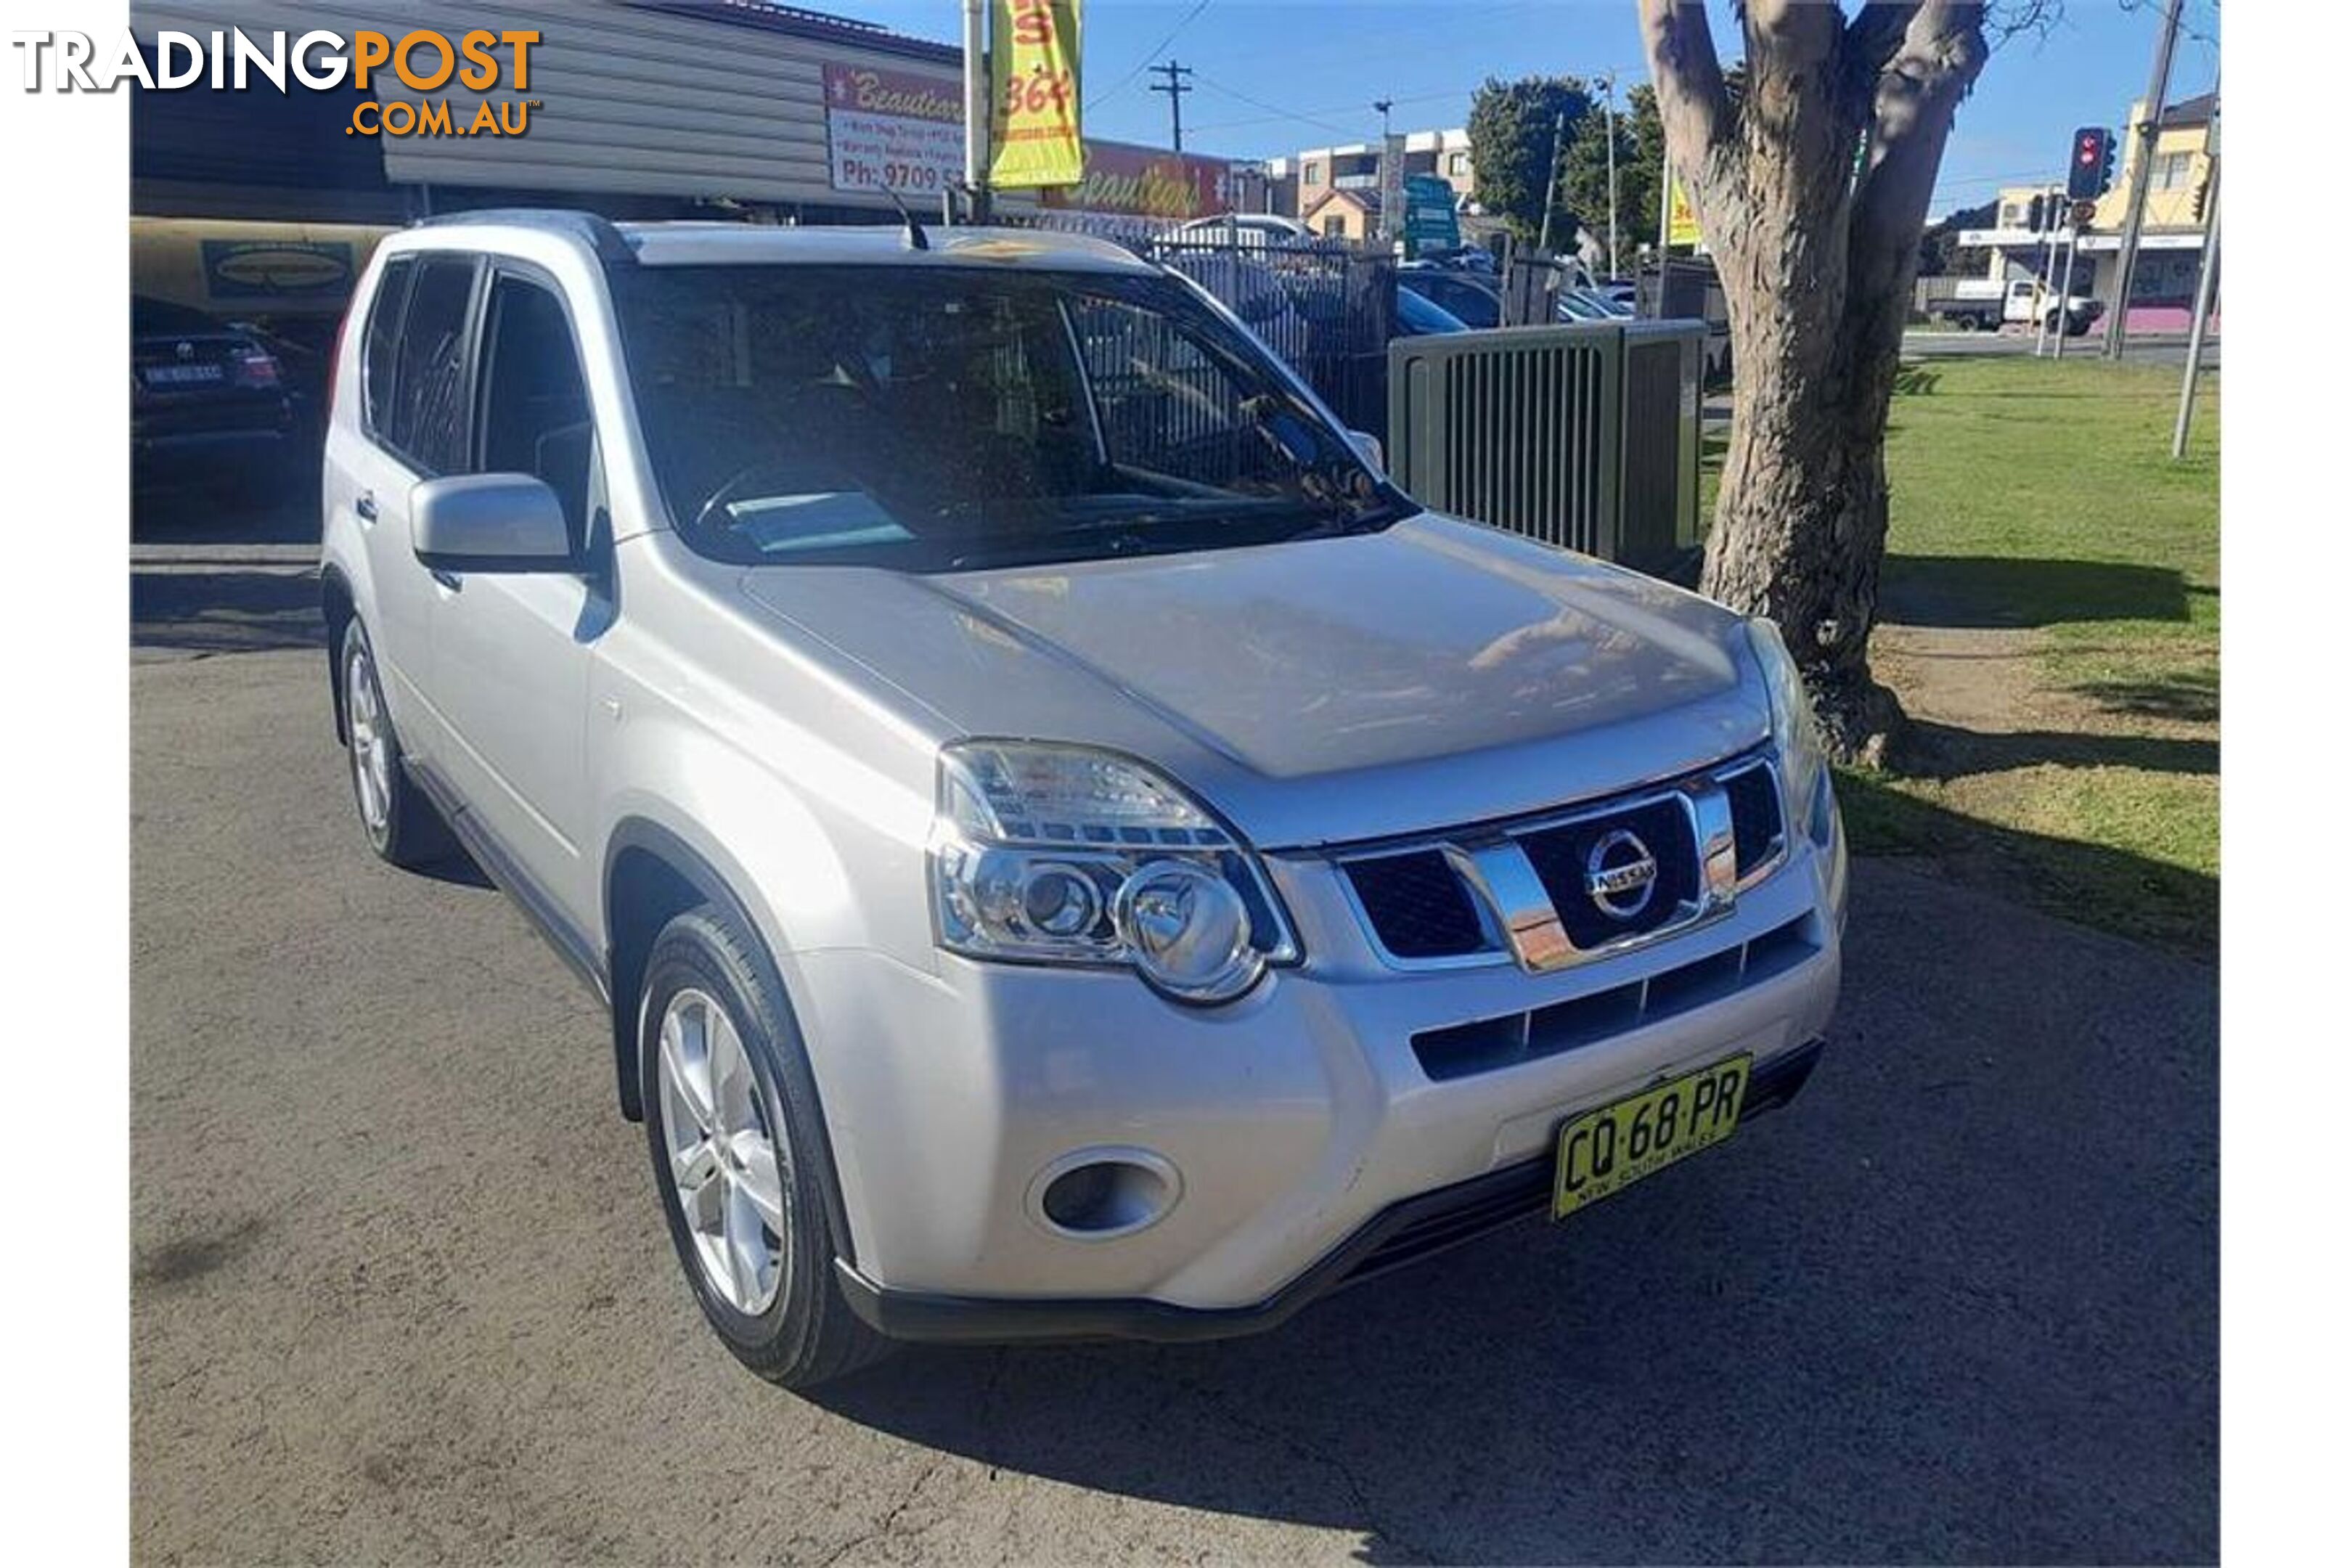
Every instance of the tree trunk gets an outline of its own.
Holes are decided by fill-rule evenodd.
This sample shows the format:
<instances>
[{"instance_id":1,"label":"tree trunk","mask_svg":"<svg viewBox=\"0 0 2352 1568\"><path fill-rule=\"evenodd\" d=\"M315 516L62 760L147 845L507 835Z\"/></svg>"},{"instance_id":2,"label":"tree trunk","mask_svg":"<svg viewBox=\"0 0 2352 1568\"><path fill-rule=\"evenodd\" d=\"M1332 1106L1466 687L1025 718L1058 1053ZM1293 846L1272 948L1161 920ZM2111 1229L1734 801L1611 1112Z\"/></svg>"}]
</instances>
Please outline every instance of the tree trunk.
<instances>
[{"instance_id":1,"label":"tree trunk","mask_svg":"<svg viewBox=\"0 0 2352 1568\"><path fill-rule=\"evenodd\" d=\"M1774 620L1804 673L1827 743L1840 758L1875 763L1902 725L1899 705L1870 675L1866 643L1875 617L1887 523L1885 431L1927 207L1954 111L1985 59L1980 5L1866 4L1850 24L1836 6L1801 0L1751 0L1743 12L1748 81L1738 106L1726 95L1703 5L1683 0L1638 0L1672 157L1715 252L1728 312L1735 377L1731 432L1701 586L1728 605Z\"/></svg>"}]
</instances>

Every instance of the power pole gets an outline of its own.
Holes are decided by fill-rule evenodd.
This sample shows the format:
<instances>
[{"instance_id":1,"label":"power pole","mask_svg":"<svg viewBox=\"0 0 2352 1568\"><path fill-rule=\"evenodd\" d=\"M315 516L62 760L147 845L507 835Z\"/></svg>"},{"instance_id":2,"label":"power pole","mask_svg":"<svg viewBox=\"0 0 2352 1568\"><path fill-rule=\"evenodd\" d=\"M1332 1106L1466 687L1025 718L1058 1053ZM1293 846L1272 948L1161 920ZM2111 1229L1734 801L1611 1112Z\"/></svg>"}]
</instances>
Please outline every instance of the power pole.
<instances>
[{"instance_id":1,"label":"power pole","mask_svg":"<svg viewBox=\"0 0 2352 1568\"><path fill-rule=\"evenodd\" d=\"M2053 359L2063 359L2066 334L2065 326L2066 313L2071 300L2071 286L2081 235L2080 226L2075 222L2070 209L2067 217L2065 259L2059 292L2059 308L2061 311L2061 329L2053 346Z\"/></svg>"},{"instance_id":2,"label":"power pole","mask_svg":"<svg viewBox=\"0 0 2352 1568\"><path fill-rule=\"evenodd\" d=\"M2168 0L2153 64L2150 83L2140 121L2132 128L2137 141L2131 170L2132 187L2118 256L2114 310L2110 317L2105 346L2105 358L2121 359L2124 350L2134 272L2142 233L2147 198L2154 175L2154 156L2181 17L2182 0Z\"/></svg>"},{"instance_id":3,"label":"power pole","mask_svg":"<svg viewBox=\"0 0 2352 1568\"><path fill-rule=\"evenodd\" d=\"M1554 199L1557 187L1561 141L1564 132L1565 114L1564 110L1556 114L1550 155L1547 167L1547 177L1543 191L1543 216L1539 230L1538 249L1549 256Z\"/></svg>"},{"instance_id":4,"label":"power pole","mask_svg":"<svg viewBox=\"0 0 2352 1568\"><path fill-rule=\"evenodd\" d=\"M964 183L970 222L984 225L990 221L989 163L991 97L989 87L989 64L984 47L984 7L981 0L963 0L962 15L965 128Z\"/></svg>"},{"instance_id":5,"label":"power pole","mask_svg":"<svg viewBox=\"0 0 2352 1568\"><path fill-rule=\"evenodd\" d=\"M1662 153L1659 173L1659 204L1658 234L1655 254L1656 274L1652 315L1655 320L1664 317L1664 290L1666 282L1674 182L1671 162Z\"/></svg>"},{"instance_id":6,"label":"power pole","mask_svg":"<svg viewBox=\"0 0 2352 1568\"><path fill-rule=\"evenodd\" d=\"M1192 68L1181 66L1172 59L1149 68L1153 73L1164 76L1165 80L1150 84L1150 90L1168 94L1171 108L1172 144L1174 152L1181 154L1183 148L1181 107L1181 97L1193 89L1185 79L1192 74Z\"/></svg>"},{"instance_id":7,"label":"power pole","mask_svg":"<svg viewBox=\"0 0 2352 1568\"><path fill-rule=\"evenodd\" d=\"M1382 135L1376 164L1376 176L1381 213L1374 229L1377 238L1392 240L1402 221L1402 166L1391 167L1392 153L1396 153L1391 142L1391 113L1393 100L1384 98L1372 102L1371 106L1381 117Z\"/></svg>"},{"instance_id":8,"label":"power pole","mask_svg":"<svg viewBox=\"0 0 2352 1568\"><path fill-rule=\"evenodd\" d=\"M2192 414L2208 318L2218 265L2220 175L2217 123L2209 122L2208 144L2210 163L2205 194L2205 228L2188 355L2171 450L2175 461L2184 457Z\"/></svg>"},{"instance_id":9,"label":"power pole","mask_svg":"<svg viewBox=\"0 0 2352 1568\"><path fill-rule=\"evenodd\" d=\"M1606 121L1607 176L1609 212L1609 256L1610 274L1612 279L1620 275L1618 188L1614 151L1615 133L1613 103L1615 80L1613 71L1600 79L1603 87Z\"/></svg>"}]
</instances>

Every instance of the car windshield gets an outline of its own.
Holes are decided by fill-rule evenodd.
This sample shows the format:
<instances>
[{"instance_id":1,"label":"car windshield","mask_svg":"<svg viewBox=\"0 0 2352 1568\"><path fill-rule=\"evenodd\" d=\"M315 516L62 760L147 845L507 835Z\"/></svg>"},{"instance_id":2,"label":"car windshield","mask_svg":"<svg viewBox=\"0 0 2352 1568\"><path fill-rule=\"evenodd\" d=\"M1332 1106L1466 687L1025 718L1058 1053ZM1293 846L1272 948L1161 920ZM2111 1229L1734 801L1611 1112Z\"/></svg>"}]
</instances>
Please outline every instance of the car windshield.
<instances>
[{"instance_id":1,"label":"car windshield","mask_svg":"<svg viewBox=\"0 0 2352 1568\"><path fill-rule=\"evenodd\" d=\"M1036 272L933 265L889 268L793 265L643 267L615 270L613 288L647 450L674 522L696 551L736 562L853 563L933 571L1217 547L1381 528L1413 510L1242 334L1182 283L1166 276Z\"/></svg>"}]
</instances>

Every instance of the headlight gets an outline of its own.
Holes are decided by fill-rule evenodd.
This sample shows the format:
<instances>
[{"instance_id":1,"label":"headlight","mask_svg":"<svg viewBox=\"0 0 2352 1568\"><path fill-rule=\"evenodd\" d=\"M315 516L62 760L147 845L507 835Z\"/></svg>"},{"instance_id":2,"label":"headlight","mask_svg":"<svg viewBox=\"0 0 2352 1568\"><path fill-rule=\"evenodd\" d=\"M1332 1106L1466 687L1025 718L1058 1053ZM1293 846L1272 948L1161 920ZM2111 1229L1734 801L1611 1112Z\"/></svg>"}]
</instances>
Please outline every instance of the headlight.
<instances>
[{"instance_id":1,"label":"headlight","mask_svg":"<svg viewBox=\"0 0 2352 1568\"><path fill-rule=\"evenodd\" d=\"M1141 763L1080 746L971 741L941 749L938 811L929 859L936 927L941 946L975 958L1131 966L1154 987L1179 1001L1226 1002L1250 990L1268 964L1297 956L1282 911L1253 856L1184 791Z\"/></svg>"},{"instance_id":2,"label":"headlight","mask_svg":"<svg viewBox=\"0 0 2352 1568\"><path fill-rule=\"evenodd\" d=\"M1834 809L1825 757L1813 713L1799 671L1776 625L1767 618L1756 617L1748 622L1749 637L1769 695L1772 730L1783 788L1784 819L1792 832L1801 826L1818 843L1828 843Z\"/></svg>"}]
</instances>

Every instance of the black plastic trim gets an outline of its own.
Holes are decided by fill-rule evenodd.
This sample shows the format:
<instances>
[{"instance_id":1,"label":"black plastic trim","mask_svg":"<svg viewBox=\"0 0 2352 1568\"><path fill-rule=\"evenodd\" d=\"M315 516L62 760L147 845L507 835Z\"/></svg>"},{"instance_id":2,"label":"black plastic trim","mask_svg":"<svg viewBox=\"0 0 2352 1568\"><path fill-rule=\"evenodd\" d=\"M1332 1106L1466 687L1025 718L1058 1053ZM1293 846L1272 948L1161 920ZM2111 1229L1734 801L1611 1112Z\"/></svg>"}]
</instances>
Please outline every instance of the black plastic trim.
<instances>
[{"instance_id":1,"label":"black plastic trim","mask_svg":"<svg viewBox=\"0 0 2352 1568\"><path fill-rule=\"evenodd\" d=\"M483 872L524 911L541 935L603 1005L610 1005L612 998L604 964L593 940L562 914L559 907L465 805L459 796L425 763L404 757L406 773L426 793L455 836Z\"/></svg>"},{"instance_id":2,"label":"black plastic trim","mask_svg":"<svg viewBox=\"0 0 2352 1568\"><path fill-rule=\"evenodd\" d=\"M1276 1328L1316 1300L1338 1289L1430 1258L1549 1208L1553 1163L1547 1155L1401 1201L1374 1216L1282 1289L1253 1307L1200 1310L1143 1298L976 1298L898 1290L877 1285L845 1260L835 1259L836 1279L851 1309L876 1331L895 1340L975 1343L1105 1339L1187 1342L1250 1335ZM1789 1103L1810 1077L1826 1044L1818 1037L1770 1061L1751 1075L1742 1120Z\"/></svg>"}]
</instances>

